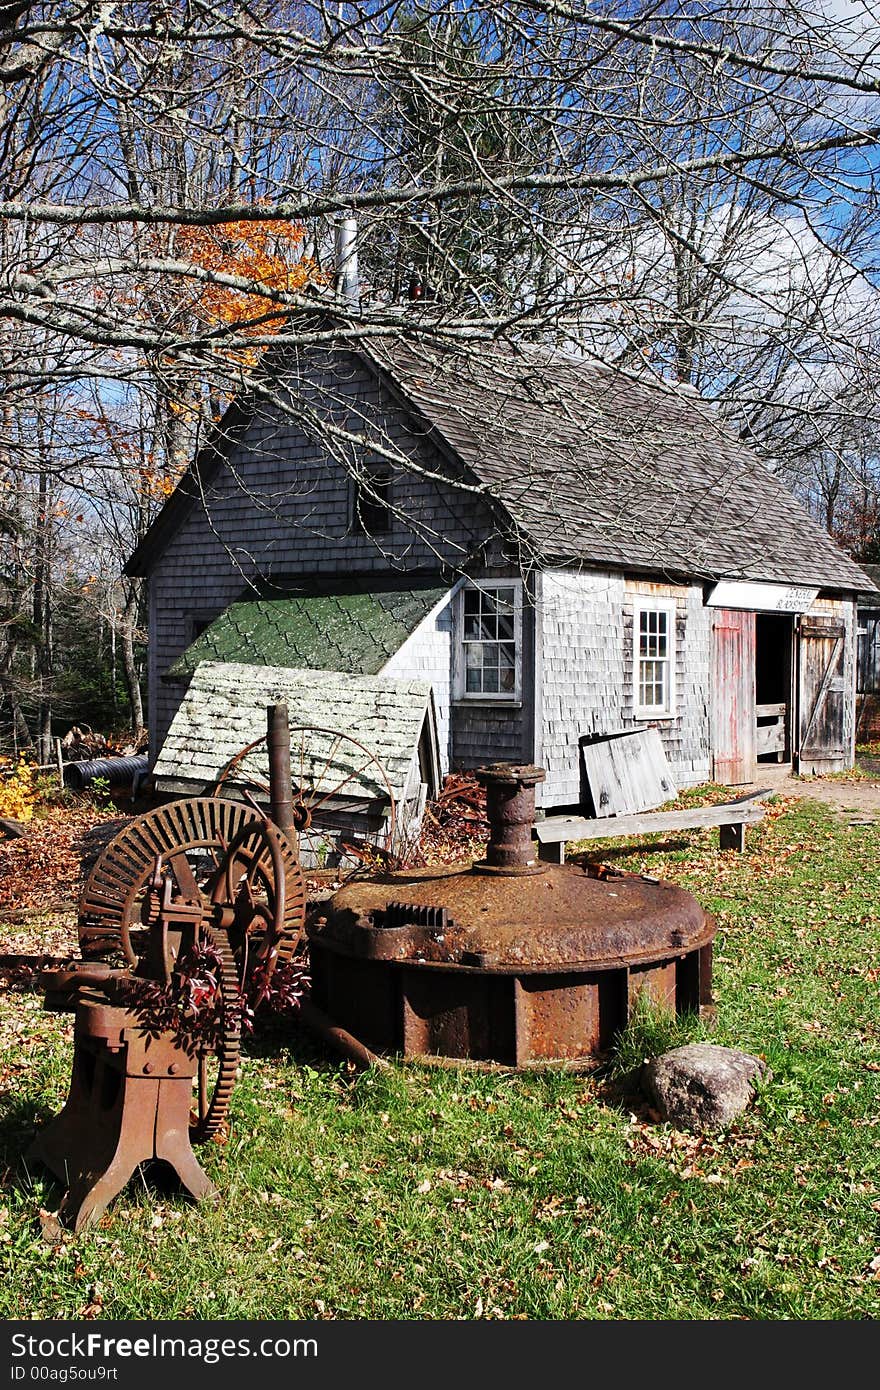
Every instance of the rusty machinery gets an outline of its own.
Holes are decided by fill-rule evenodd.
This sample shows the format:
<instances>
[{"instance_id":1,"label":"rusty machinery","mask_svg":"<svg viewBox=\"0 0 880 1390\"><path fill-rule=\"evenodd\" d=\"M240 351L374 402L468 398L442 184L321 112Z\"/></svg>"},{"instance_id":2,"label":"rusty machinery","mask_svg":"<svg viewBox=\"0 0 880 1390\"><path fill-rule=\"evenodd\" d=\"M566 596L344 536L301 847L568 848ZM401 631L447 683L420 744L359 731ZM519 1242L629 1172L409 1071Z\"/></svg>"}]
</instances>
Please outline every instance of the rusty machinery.
<instances>
[{"instance_id":1,"label":"rusty machinery","mask_svg":"<svg viewBox=\"0 0 880 1390\"><path fill-rule=\"evenodd\" d=\"M80 900L79 937L83 960L44 973L47 1006L75 1009L74 1058L69 1095L63 1110L38 1134L31 1151L67 1186L61 1214L77 1230L94 1220L144 1160L166 1160L195 1198L214 1195L214 1188L196 1160L190 1143L214 1136L224 1123L239 1063L242 988L257 973L264 985L279 963L292 958L302 939L306 893L296 848L297 809L291 790L289 727L286 707L277 704L268 710L271 816L252 804L203 796L168 804L135 819L106 847L89 875ZM160 990L187 983L186 972L197 961L211 987L201 1005L213 1014L213 1026L205 1035L171 1026L149 1003L151 985Z\"/></svg>"},{"instance_id":2,"label":"rusty machinery","mask_svg":"<svg viewBox=\"0 0 880 1390\"><path fill-rule=\"evenodd\" d=\"M490 838L484 861L464 869L416 869L346 883L308 924L312 1003L360 1047L438 1061L525 1067L555 1062L593 1064L627 1022L640 991L678 1012L695 1010L711 1001L711 955L715 924L690 894L669 884L632 874L595 875L577 864L554 866L536 860L532 834L536 786L546 776L542 768L501 764L480 769L476 775L486 788Z\"/></svg>"},{"instance_id":3,"label":"rusty machinery","mask_svg":"<svg viewBox=\"0 0 880 1390\"><path fill-rule=\"evenodd\" d=\"M311 995L301 1006L303 1022L359 1062L376 1061L379 1053L468 1064L525 1067L553 1062L592 1064L625 1024L640 991L681 1012L710 1002L713 920L686 891L639 875L613 874L598 878L577 864L549 865L536 861L531 833L540 768L502 764L478 770L486 790L490 839L484 860L467 868L401 870L351 878L306 921L304 884L295 848L297 827L308 824L309 810L292 776L286 708L269 709L270 818L253 805L209 796L172 803L135 820L107 847L87 880L80 906L81 962L48 976L46 989L76 1006L74 1070L68 1103L36 1140L34 1151L69 1187L63 1213L77 1228L94 1219L144 1158L165 1158L196 1197L214 1192L189 1145L218 1131L226 1115L240 1052L238 997L248 969L270 970L308 936ZM125 996L132 977L168 984L186 953L200 946L213 954L222 1027L210 1045L181 1046L179 1039L144 1029Z\"/></svg>"}]
</instances>

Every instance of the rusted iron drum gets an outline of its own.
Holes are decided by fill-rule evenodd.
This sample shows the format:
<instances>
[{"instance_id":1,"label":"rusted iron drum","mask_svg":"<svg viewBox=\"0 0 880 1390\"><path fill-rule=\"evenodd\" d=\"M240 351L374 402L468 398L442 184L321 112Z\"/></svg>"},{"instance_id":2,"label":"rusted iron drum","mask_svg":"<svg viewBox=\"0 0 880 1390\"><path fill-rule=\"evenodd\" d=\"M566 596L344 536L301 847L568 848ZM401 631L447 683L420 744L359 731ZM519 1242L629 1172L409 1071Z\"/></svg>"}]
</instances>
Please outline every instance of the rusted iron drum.
<instances>
[{"instance_id":1,"label":"rusted iron drum","mask_svg":"<svg viewBox=\"0 0 880 1390\"><path fill-rule=\"evenodd\" d=\"M510 863L510 873L498 873L498 856L491 844L485 861L463 871L418 870L347 883L308 927L314 1003L334 1022L377 1052L523 1067L555 1062L593 1062L610 1048L642 992L670 1011L694 1011L711 1002L711 948L716 925L691 894L672 885L628 873L599 879L577 863L559 866ZM493 826L493 836L510 846L509 826Z\"/></svg>"}]
</instances>

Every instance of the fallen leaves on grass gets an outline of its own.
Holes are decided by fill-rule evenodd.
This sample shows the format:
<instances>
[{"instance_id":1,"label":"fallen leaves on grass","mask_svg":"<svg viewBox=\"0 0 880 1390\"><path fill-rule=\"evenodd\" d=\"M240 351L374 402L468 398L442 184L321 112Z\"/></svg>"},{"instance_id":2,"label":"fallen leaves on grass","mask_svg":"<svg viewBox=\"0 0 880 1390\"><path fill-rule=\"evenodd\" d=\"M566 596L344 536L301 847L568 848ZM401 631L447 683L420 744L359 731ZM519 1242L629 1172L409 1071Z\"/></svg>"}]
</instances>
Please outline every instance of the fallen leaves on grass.
<instances>
[{"instance_id":1,"label":"fallen leaves on grass","mask_svg":"<svg viewBox=\"0 0 880 1390\"><path fill-rule=\"evenodd\" d=\"M83 857L87 847L87 836L97 823L118 819L117 811L102 812L89 804L53 808L32 822L26 837L0 843L0 909L50 908L77 898L83 877Z\"/></svg>"},{"instance_id":2,"label":"fallen leaves on grass","mask_svg":"<svg viewBox=\"0 0 880 1390\"><path fill-rule=\"evenodd\" d=\"M99 1285L96 1284L90 1287L88 1294L88 1302L79 1311L78 1316L85 1320L93 1320L101 1316L104 1310L104 1301L103 1294Z\"/></svg>"}]
</instances>

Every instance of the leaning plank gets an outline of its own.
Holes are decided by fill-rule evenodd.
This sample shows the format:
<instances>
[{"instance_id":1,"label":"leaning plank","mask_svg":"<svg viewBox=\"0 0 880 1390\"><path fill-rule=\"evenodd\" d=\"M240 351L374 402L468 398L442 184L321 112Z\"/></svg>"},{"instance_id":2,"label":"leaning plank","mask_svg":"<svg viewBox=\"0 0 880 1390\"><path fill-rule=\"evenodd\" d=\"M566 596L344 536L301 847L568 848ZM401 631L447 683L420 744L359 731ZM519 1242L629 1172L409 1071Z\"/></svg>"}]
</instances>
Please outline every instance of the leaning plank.
<instances>
[{"instance_id":1,"label":"leaning plank","mask_svg":"<svg viewBox=\"0 0 880 1390\"><path fill-rule=\"evenodd\" d=\"M599 818L643 812L661 805L676 796L676 789L658 730L651 728L609 736L581 746L581 754L595 816Z\"/></svg>"}]
</instances>

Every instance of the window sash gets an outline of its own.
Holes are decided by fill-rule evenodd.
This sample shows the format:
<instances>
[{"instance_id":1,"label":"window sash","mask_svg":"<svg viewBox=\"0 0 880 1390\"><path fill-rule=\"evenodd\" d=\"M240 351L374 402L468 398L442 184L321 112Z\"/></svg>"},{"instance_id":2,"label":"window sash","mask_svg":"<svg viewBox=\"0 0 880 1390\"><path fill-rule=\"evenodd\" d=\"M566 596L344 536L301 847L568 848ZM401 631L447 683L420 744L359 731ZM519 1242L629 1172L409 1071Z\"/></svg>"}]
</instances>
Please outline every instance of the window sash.
<instances>
[{"instance_id":1,"label":"window sash","mask_svg":"<svg viewBox=\"0 0 880 1390\"><path fill-rule=\"evenodd\" d=\"M675 605L673 600L667 603L647 604L637 603L634 610L634 704L637 717L668 716L674 713L674 677Z\"/></svg>"},{"instance_id":2,"label":"window sash","mask_svg":"<svg viewBox=\"0 0 880 1390\"><path fill-rule=\"evenodd\" d=\"M461 666L458 693L460 698L483 698L499 700L515 700L520 698L521 626L520 588L517 584L503 581L496 584L464 587L460 601L460 632L459 649Z\"/></svg>"}]
</instances>

